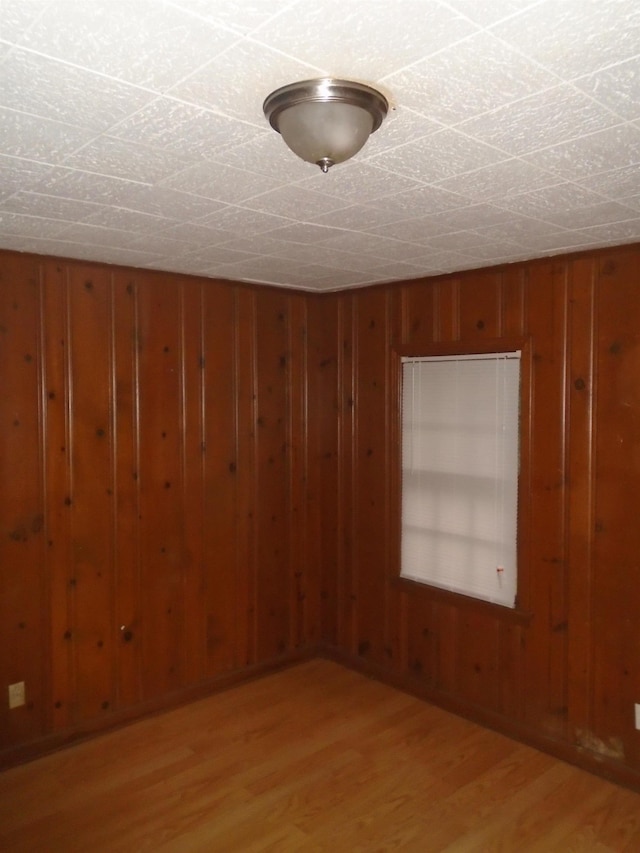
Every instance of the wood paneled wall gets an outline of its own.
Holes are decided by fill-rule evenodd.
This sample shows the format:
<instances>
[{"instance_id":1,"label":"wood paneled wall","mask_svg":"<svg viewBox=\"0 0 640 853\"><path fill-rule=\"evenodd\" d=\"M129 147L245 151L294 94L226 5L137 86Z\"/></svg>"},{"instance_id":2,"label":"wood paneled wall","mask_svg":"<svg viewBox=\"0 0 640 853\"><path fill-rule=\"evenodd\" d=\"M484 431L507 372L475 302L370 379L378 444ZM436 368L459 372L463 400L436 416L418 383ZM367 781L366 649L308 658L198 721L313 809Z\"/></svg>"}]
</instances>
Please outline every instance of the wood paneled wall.
<instances>
[{"instance_id":1,"label":"wood paneled wall","mask_svg":"<svg viewBox=\"0 0 640 853\"><path fill-rule=\"evenodd\" d=\"M608 771L640 783L640 732L634 728L634 704L640 700L640 253L636 246L616 250L337 294L323 305L323 321L334 337L334 357L320 367L335 380L338 416L324 441L340 460L324 505L323 592L327 638L352 663L507 731L556 748L576 761L588 755ZM513 611L399 580L399 478L398 366L393 347L456 342L471 348L475 342L516 337L528 338L531 348L530 393L523 412L523 448L520 519L518 611Z\"/></svg>"},{"instance_id":2,"label":"wood paneled wall","mask_svg":"<svg viewBox=\"0 0 640 853\"><path fill-rule=\"evenodd\" d=\"M27 706L11 711L0 701L0 758L23 747L151 708L302 651L324 649L383 678L634 784L640 784L640 733L634 728L634 703L640 702L640 250L638 246L335 294L313 295L5 253L0 258L0 685L26 680ZM516 338L531 341L530 395L524 408L518 609L514 612L399 580L399 464L398 369L395 347Z\"/></svg>"},{"instance_id":3,"label":"wood paneled wall","mask_svg":"<svg viewBox=\"0 0 640 853\"><path fill-rule=\"evenodd\" d=\"M159 706L188 689L215 683L215 678L317 646L320 634L318 560L306 559L312 529L317 540L319 523L309 504L309 449L313 442L317 395L309 393L307 362L309 343L307 298L290 292L4 253L0 265L0 666L0 748L11 749L58 732L72 732L129 709ZM6 684L25 680L27 705L8 711Z\"/></svg>"}]
</instances>

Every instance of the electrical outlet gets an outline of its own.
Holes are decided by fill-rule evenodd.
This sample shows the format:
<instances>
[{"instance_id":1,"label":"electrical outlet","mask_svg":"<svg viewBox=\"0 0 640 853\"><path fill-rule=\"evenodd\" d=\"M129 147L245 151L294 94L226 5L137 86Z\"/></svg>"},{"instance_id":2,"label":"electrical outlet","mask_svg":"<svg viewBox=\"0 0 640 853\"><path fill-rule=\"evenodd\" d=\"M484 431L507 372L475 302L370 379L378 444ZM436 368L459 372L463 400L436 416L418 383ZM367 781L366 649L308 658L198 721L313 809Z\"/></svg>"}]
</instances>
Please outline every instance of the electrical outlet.
<instances>
[{"instance_id":1,"label":"electrical outlet","mask_svg":"<svg viewBox=\"0 0 640 853\"><path fill-rule=\"evenodd\" d=\"M635 728L640 731L640 703L636 703L635 706Z\"/></svg>"},{"instance_id":2,"label":"electrical outlet","mask_svg":"<svg viewBox=\"0 0 640 853\"><path fill-rule=\"evenodd\" d=\"M25 705L25 681L8 685L8 694L9 708L12 709Z\"/></svg>"}]
</instances>

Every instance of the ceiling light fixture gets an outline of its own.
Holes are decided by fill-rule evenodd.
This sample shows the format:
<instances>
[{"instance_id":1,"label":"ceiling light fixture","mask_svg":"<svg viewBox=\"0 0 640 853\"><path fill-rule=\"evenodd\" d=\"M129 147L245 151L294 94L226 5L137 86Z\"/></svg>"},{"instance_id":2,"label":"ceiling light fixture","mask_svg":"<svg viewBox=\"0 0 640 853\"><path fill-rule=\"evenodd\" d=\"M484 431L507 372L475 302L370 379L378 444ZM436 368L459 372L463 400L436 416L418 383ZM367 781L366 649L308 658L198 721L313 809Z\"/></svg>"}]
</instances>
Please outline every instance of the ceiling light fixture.
<instances>
[{"instance_id":1,"label":"ceiling light fixture","mask_svg":"<svg viewBox=\"0 0 640 853\"><path fill-rule=\"evenodd\" d=\"M369 135L379 128L388 110L388 101L380 92L364 84L333 78L297 82L284 86L271 93L264 102L263 109L266 117L274 129L280 133L287 146L301 159L319 166L325 174L332 165L349 160L363 147Z\"/></svg>"}]
</instances>

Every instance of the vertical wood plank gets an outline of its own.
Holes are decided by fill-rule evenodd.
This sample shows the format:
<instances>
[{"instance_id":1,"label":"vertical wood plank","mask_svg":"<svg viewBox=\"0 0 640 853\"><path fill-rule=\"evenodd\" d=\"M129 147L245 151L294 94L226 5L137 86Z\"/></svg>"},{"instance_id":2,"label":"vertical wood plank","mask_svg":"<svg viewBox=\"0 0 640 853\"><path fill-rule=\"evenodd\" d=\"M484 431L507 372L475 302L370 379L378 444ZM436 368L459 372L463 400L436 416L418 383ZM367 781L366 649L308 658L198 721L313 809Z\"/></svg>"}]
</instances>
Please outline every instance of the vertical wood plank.
<instances>
[{"instance_id":1,"label":"vertical wood plank","mask_svg":"<svg viewBox=\"0 0 640 853\"><path fill-rule=\"evenodd\" d=\"M289 647L293 597L289 544L290 494L287 488L290 474L290 442L288 413L290 402L287 386L290 379L289 327L291 306L288 297L261 290L257 295L257 309L260 322L257 331L257 442L256 475L258 487L258 502L255 508L258 553L257 574L257 660L267 660L281 654Z\"/></svg>"},{"instance_id":2,"label":"vertical wood plank","mask_svg":"<svg viewBox=\"0 0 640 853\"><path fill-rule=\"evenodd\" d=\"M75 719L87 719L109 710L115 699L114 666L114 626L113 519L112 426L110 414L111 392L110 273L105 269L78 266L71 270L69 282L70 363L72 395L72 477L68 511L71 517L71 554L73 605L72 642L76 673Z\"/></svg>"},{"instance_id":3,"label":"vertical wood plank","mask_svg":"<svg viewBox=\"0 0 640 853\"><path fill-rule=\"evenodd\" d=\"M238 567L235 557L237 545L236 514L238 468L242 463L238 456L237 443L235 357L235 300L233 291L221 285L212 283L203 289L203 346L202 359L204 374L204 448L204 542L206 661L205 674L211 676L233 668L236 658L236 597L238 593Z\"/></svg>"},{"instance_id":4,"label":"vertical wood plank","mask_svg":"<svg viewBox=\"0 0 640 853\"><path fill-rule=\"evenodd\" d=\"M566 496L564 411L566 356L565 348L567 297L567 264L557 260L534 265L529 274L528 330L533 339L532 403L530 413L530 463L533 474L529 494L530 531L544 531L544 535L532 535L528 541L529 583L527 599L520 604L537 615L527 635L524 662L527 682L526 705L527 721L537 729L553 736L564 737L567 717L566 675L567 657L567 602L566 597L567 569L565 543L565 502Z\"/></svg>"},{"instance_id":5,"label":"vertical wood plank","mask_svg":"<svg viewBox=\"0 0 640 853\"><path fill-rule=\"evenodd\" d=\"M6 265L0 275L0 451L2 470L0 481L0 684L4 693L0 702L0 746L36 737L44 731L48 712L44 685L48 653L47 630L47 580L42 570L45 553L45 521L43 496L41 398L40 280L38 265L34 260L25 264L16 259ZM26 705L9 710L7 700L6 685L25 681Z\"/></svg>"},{"instance_id":6,"label":"vertical wood plank","mask_svg":"<svg viewBox=\"0 0 640 853\"><path fill-rule=\"evenodd\" d=\"M131 707L141 700L141 648L142 638L141 609L139 489L138 477L140 444L139 423L139 381L137 335L137 282L135 274L118 273L114 276L111 327L113 359L112 370L112 426L115 450L114 469L114 487L116 513L114 537L115 578L116 592L115 610L117 686L117 705L121 708Z\"/></svg>"},{"instance_id":7,"label":"vertical wood plank","mask_svg":"<svg viewBox=\"0 0 640 853\"><path fill-rule=\"evenodd\" d=\"M358 307L354 326L357 336L356 380L357 384L356 417L355 468L357 474L357 488L355 492L354 522L359 534L354 559L355 582L358 606L357 633L357 651L360 656L379 662L383 661L387 655L388 557L387 505L388 491L388 411L387 407L389 334L390 324L388 298L385 290L377 289L369 292L358 300Z\"/></svg>"},{"instance_id":8,"label":"vertical wood plank","mask_svg":"<svg viewBox=\"0 0 640 853\"><path fill-rule=\"evenodd\" d=\"M150 698L165 694L181 685L183 678L182 642L184 619L184 549L182 461L184 437L182 433L181 338L182 309L180 287L176 287L168 276L139 280L138 293L139 314L137 331L140 392L140 465L139 470L140 496L141 586L143 593L141 615L143 697Z\"/></svg>"},{"instance_id":9,"label":"vertical wood plank","mask_svg":"<svg viewBox=\"0 0 640 853\"><path fill-rule=\"evenodd\" d=\"M490 270L479 272L468 278L459 280L459 304L460 308L459 327L460 338L466 342L481 338L495 339L500 336L502 329L502 304L501 297L502 293L500 273Z\"/></svg>"},{"instance_id":10,"label":"vertical wood plank","mask_svg":"<svg viewBox=\"0 0 640 853\"><path fill-rule=\"evenodd\" d=\"M55 731L71 726L76 685L72 644L71 529L71 516L68 502L71 492L71 383L69 359L68 270L61 262L45 262L42 269L43 331L43 389L46 400L44 446L45 515L47 522L47 567L50 595L49 629L50 641L49 682L51 691L48 697L51 730Z\"/></svg>"},{"instance_id":11,"label":"vertical wood plank","mask_svg":"<svg viewBox=\"0 0 640 853\"><path fill-rule=\"evenodd\" d=\"M207 317L204 298L205 286L199 281L188 281L182 289L182 323L181 328L182 400L183 462L181 499L184 510L184 557L183 570L184 618L183 639L184 680L187 684L200 682L208 674L207 659L207 619L203 604L206 594L206 559L204 553L205 530L215 523L215 517L207 519L205 495L207 448L205 429L206 374L206 353L204 343L204 325ZM232 400L223 398L222 408L233 412ZM230 635L227 639L229 659L233 658L233 639ZM233 579L235 573L227 561L220 564ZM235 542L228 530L227 539L233 548ZM227 354L227 365L233 357ZM233 500L229 504L233 510Z\"/></svg>"},{"instance_id":12,"label":"vertical wood plank","mask_svg":"<svg viewBox=\"0 0 640 853\"><path fill-rule=\"evenodd\" d=\"M637 254L608 253L598 261L595 314L597 318L596 351L596 415L593 462L595 478L593 546L592 648L593 670L590 690L592 725L585 744L598 753L637 765L640 759L640 737L634 725L633 705L640 699L640 646L638 642L638 625L640 621L640 529L638 522L638 497L640 490L640 302L638 295L640 267Z\"/></svg>"},{"instance_id":13,"label":"vertical wood plank","mask_svg":"<svg viewBox=\"0 0 640 853\"><path fill-rule=\"evenodd\" d=\"M256 340L257 308L255 291L242 288L235 293L234 302L235 319L233 348L235 387L235 457L237 461L236 482L236 571L238 579L238 595L235 611L237 629L235 637L235 662L237 666L243 666L257 661L257 577L256 518L255 509L257 502L256 460L257 450L257 363Z\"/></svg>"},{"instance_id":14,"label":"vertical wood plank","mask_svg":"<svg viewBox=\"0 0 640 853\"><path fill-rule=\"evenodd\" d=\"M594 385L595 329L597 318L595 307L595 265L592 258L571 262L569 285L569 345L570 361L568 375L568 449L567 468L570 487L567 521L568 559L571 569L568 588L568 672L567 677L569 738L581 739L591 728L589 696L592 688L592 650L591 646L593 575L592 557L594 532L593 527L594 401L595 389Z\"/></svg>"},{"instance_id":15,"label":"vertical wood plank","mask_svg":"<svg viewBox=\"0 0 640 853\"><path fill-rule=\"evenodd\" d=\"M318 591L321 601L321 618L320 637L322 642L334 646L338 644L338 583L340 490L339 485L339 452L342 417L339 396L339 381L338 298L331 296L317 299L312 303L308 332L309 336L308 419L309 443L309 522L308 559L313 560L318 573Z\"/></svg>"}]
</instances>

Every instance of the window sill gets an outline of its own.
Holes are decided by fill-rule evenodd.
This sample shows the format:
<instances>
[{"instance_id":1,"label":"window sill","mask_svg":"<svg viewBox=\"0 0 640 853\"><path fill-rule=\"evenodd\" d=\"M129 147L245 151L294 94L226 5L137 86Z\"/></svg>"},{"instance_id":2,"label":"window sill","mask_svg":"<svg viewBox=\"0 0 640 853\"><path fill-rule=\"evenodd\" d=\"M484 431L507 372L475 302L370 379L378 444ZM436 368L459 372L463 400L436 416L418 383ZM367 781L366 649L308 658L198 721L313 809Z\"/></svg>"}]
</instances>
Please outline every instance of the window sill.
<instances>
[{"instance_id":1,"label":"window sill","mask_svg":"<svg viewBox=\"0 0 640 853\"><path fill-rule=\"evenodd\" d=\"M533 614L518 607L512 608L468 596L460 593L442 589L428 584L402 577L396 577L393 581L394 585L409 595L420 595L436 601L462 608L484 613L500 620L522 625L529 625Z\"/></svg>"}]
</instances>

